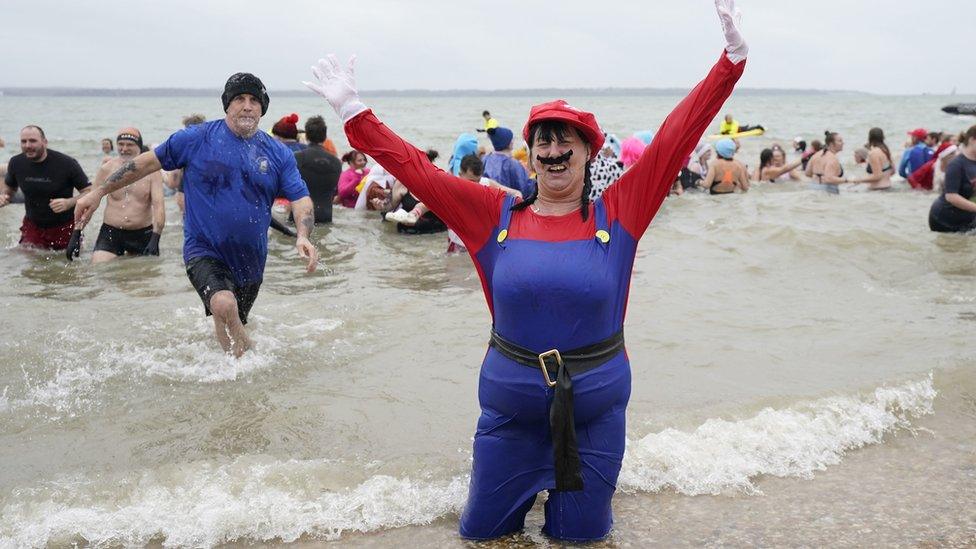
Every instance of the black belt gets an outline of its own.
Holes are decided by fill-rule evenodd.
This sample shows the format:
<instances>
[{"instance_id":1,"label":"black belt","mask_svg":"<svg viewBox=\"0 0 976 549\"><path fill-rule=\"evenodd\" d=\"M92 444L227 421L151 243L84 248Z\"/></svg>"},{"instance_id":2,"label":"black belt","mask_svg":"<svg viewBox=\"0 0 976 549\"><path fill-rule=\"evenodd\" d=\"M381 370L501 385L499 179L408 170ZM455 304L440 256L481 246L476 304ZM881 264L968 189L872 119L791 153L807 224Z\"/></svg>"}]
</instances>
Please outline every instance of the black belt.
<instances>
[{"instance_id":1,"label":"black belt","mask_svg":"<svg viewBox=\"0 0 976 549\"><path fill-rule=\"evenodd\" d=\"M549 417L553 443L556 489L563 491L583 490L580 461L574 422L572 376L578 375L602 365L622 351L624 347L624 339L622 330L600 342L563 352L554 349L541 353L537 353L504 339L492 329L490 345L503 355L523 365L541 369L545 383L554 389L554 397L549 413ZM556 373L556 380L551 379L550 372ZM555 361L546 361L549 357Z\"/></svg>"}]
</instances>

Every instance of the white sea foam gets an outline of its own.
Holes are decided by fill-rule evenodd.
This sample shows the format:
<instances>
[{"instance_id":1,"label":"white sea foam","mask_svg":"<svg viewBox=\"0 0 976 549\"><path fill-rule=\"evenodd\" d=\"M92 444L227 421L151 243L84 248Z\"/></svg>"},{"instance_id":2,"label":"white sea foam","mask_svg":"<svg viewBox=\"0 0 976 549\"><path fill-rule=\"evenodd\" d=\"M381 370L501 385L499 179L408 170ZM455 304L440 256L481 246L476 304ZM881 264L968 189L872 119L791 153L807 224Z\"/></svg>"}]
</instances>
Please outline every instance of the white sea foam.
<instances>
[{"instance_id":1,"label":"white sea foam","mask_svg":"<svg viewBox=\"0 0 976 549\"><path fill-rule=\"evenodd\" d=\"M166 546L210 546L237 539L293 541L304 535L330 540L338 539L344 531L370 531L413 524L425 524L445 514L458 512L463 504L467 486L466 476L445 481L421 481L377 475L352 488L332 492L317 481L317 477L328 477L337 464L326 460L258 462L253 458L241 458L228 465L194 464L167 468L118 483L111 500L91 501L92 483L67 478L39 489L16 492L17 502L5 505L0 522L0 546L36 546L68 544L82 540L94 545L143 545L160 538Z\"/></svg>"},{"instance_id":2,"label":"white sea foam","mask_svg":"<svg viewBox=\"0 0 976 549\"><path fill-rule=\"evenodd\" d=\"M629 440L619 483L622 490L658 491L668 488L687 495L716 494L731 491L758 493L753 481L759 475L810 478L814 472L840 462L846 452L866 445L880 443L884 434L900 427L908 427L912 418L931 413L936 392L930 375L927 379L894 387L882 387L865 397L842 396L827 398L781 410L766 408L753 417L738 422L711 418L692 432L669 429L634 440Z\"/></svg>"},{"instance_id":3,"label":"white sea foam","mask_svg":"<svg viewBox=\"0 0 976 549\"><path fill-rule=\"evenodd\" d=\"M345 530L363 532L428 523L443 516L459 512L464 505L468 476L459 474L449 479L430 479L421 474L403 478L376 475L355 486L343 489L332 488L343 467L362 466L325 460L275 460L258 457L241 457L228 464L196 463L170 466L120 478L64 478L28 489L15 490L0 512L0 546L64 545L82 539L94 545L142 545L160 539L167 546L209 546L238 539L291 541L305 535L315 539L338 539ZM623 491L673 490L686 494L737 492L758 493L753 481L760 475L809 478L813 472L839 462L847 451L880 442L885 434L900 428L911 428L911 419L931 413L935 392L931 376L919 381L879 388L867 395L829 397L780 409L765 409L750 418L738 421L710 419L690 433L669 429L629 442L619 483Z\"/></svg>"},{"instance_id":4,"label":"white sea foam","mask_svg":"<svg viewBox=\"0 0 976 549\"><path fill-rule=\"evenodd\" d=\"M115 341L94 341L73 327L58 331L43 361L54 366L53 371L22 366L25 387L21 395L0 397L0 412L29 407L42 407L61 413L73 413L87 410L98 402L98 392L107 381L118 378L143 379L157 377L183 382L208 383L231 381L261 370L277 367L284 349L293 344L294 334L325 333L342 326L342 321L330 319L312 319L296 326L276 324L259 315L252 315L251 320L261 328L251 331L255 349L236 359L220 350L212 336L212 323L199 315L199 309L182 308L175 311L172 319L134 328L150 335L160 333L171 334L166 339L149 337L154 343L146 343L138 338ZM71 353L60 352L64 348L73 349Z\"/></svg>"}]
</instances>

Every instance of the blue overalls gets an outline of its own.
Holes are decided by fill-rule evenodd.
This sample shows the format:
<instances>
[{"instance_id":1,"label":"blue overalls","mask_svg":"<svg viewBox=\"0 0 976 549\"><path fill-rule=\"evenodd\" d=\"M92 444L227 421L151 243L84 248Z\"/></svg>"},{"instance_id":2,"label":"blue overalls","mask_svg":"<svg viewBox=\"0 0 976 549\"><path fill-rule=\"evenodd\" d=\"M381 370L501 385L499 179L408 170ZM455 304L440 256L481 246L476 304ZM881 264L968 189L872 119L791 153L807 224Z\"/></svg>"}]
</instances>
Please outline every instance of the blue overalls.
<instances>
[{"instance_id":1,"label":"blue overalls","mask_svg":"<svg viewBox=\"0 0 976 549\"><path fill-rule=\"evenodd\" d=\"M473 468L467 504L461 518L460 533L465 538L488 539L519 531L539 491L549 490L543 532L550 536L575 542L605 538L612 526L611 502L625 447L625 413L630 394L631 377L627 353L622 351L600 366L572 378L575 396L574 415L583 484L582 491L555 491L553 447L548 415L554 392L547 384L541 369L528 367L489 348L482 365L479 383L479 400L482 411L475 436ZM552 242L507 237L514 199L508 198L503 202L499 224L492 233L492 240L475 255L485 274L493 301L494 329L500 336L523 347L538 351L575 349L605 339L621 331L634 256L637 242L616 221L609 228L602 198L593 203L595 234L591 239Z\"/></svg>"}]
</instances>

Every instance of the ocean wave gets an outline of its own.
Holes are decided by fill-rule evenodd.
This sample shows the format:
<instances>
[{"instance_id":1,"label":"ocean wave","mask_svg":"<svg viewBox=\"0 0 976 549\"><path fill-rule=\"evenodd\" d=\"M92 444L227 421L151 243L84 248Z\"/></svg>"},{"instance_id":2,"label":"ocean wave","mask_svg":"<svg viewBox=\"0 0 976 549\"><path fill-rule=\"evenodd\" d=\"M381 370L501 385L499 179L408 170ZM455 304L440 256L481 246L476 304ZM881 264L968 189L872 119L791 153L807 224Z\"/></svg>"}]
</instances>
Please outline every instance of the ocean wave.
<instances>
[{"instance_id":1,"label":"ocean wave","mask_svg":"<svg viewBox=\"0 0 976 549\"><path fill-rule=\"evenodd\" d=\"M332 491L317 479L330 477L337 464L327 460L263 462L250 456L219 467L203 463L168 467L97 487L86 479L63 479L38 489L14 491L15 502L4 506L0 526L0 546L36 547L82 543L94 546L143 545L159 540L167 547L207 547L239 539L292 542L304 536L327 540L337 540L345 530L365 532L413 524L425 524L441 516L459 511L464 502L468 478L460 476L447 481L416 480L377 475L352 488ZM107 502L103 494L110 485L112 494ZM96 493L102 501L94 503Z\"/></svg>"},{"instance_id":2,"label":"ocean wave","mask_svg":"<svg viewBox=\"0 0 976 549\"><path fill-rule=\"evenodd\" d=\"M444 516L459 513L464 504L469 476L462 474L442 480L421 474L402 478L375 474L354 487L334 489L338 470L349 465L328 460L277 460L265 457L244 456L224 465L202 462L168 466L121 478L67 477L28 489L15 490L3 508L0 523L0 546L42 546L83 542L93 545L140 545L158 541L165 546L211 546L236 540L293 541L305 536L315 539L336 540L349 531L364 532L429 523ZM911 428L911 419L930 413L936 393L931 375L925 379L891 387L882 387L866 395L829 397L780 409L767 408L740 422L711 418L692 432L671 429L629 440L618 485L622 491L658 492L669 489L683 494L760 493L754 482L760 476L811 478L814 472L840 462L847 451L881 442L884 435L898 429Z\"/></svg>"},{"instance_id":3,"label":"ocean wave","mask_svg":"<svg viewBox=\"0 0 976 549\"><path fill-rule=\"evenodd\" d=\"M896 429L909 427L912 419L931 413L936 393L931 375L926 379L892 387L880 387L868 396L842 396L826 398L784 409L766 408L753 417L738 422L711 418L692 432L669 429L629 441L618 485L622 489L655 492L668 489L687 495L718 494L734 491L752 494L760 493L753 481L761 475L811 478L815 472L840 462L846 452L868 445L880 443L884 435Z\"/></svg>"}]
</instances>

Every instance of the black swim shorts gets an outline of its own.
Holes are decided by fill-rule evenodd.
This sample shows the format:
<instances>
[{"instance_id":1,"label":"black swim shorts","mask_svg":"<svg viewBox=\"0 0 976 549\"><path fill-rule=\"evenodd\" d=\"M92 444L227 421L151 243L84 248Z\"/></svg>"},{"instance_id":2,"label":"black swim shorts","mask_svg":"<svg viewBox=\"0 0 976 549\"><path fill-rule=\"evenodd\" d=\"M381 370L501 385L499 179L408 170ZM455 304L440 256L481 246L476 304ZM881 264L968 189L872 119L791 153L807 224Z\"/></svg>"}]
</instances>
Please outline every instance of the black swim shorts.
<instances>
[{"instance_id":1,"label":"black swim shorts","mask_svg":"<svg viewBox=\"0 0 976 549\"><path fill-rule=\"evenodd\" d=\"M187 276L203 302L207 317L212 315L208 304L216 292L224 290L233 292L237 302L239 316L242 323L247 325L247 317L257 297L261 283L257 283L243 286L237 285L229 268L221 261L213 257L202 256L190 260L186 266Z\"/></svg>"},{"instance_id":2,"label":"black swim shorts","mask_svg":"<svg viewBox=\"0 0 976 549\"><path fill-rule=\"evenodd\" d=\"M129 253L142 255L152 236L152 225L139 229L128 230L122 229L103 223L93 250L98 251L107 251L119 256Z\"/></svg>"}]
</instances>

